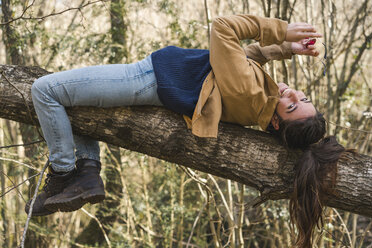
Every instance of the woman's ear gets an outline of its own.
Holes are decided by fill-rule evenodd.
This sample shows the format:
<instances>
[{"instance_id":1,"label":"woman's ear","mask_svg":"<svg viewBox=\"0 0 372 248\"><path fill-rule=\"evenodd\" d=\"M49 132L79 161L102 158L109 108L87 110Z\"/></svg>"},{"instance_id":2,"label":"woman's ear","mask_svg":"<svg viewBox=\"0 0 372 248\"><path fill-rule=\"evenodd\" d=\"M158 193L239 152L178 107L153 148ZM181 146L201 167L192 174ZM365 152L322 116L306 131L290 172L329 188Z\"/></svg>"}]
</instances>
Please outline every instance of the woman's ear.
<instances>
[{"instance_id":1,"label":"woman's ear","mask_svg":"<svg viewBox=\"0 0 372 248\"><path fill-rule=\"evenodd\" d=\"M277 114L275 112L273 116L272 115L271 123L275 130L279 130L279 118Z\"/></svg>"}]
</instances>

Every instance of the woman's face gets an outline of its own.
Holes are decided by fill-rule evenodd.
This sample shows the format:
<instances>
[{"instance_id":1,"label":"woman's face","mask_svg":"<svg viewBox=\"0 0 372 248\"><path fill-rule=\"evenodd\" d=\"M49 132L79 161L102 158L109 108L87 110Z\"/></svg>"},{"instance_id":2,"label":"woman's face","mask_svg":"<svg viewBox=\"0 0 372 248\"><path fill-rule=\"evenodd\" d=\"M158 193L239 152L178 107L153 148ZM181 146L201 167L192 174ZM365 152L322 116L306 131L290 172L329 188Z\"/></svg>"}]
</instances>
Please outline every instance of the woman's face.
<instances>
[{"instance_id":1,"label":"woman's face","mask_svg":"<svg viewBox=\"0 0 372 248\"><path fill-rule=\"evenodd\" d=\"M294 120L301 119L313 116L316 114L316 110L314 106L311 102L305 95L302 91L297 91L290 88L285 83L278 83L280 96L281 94L280 100L277 106L276 111L283 120Z\"/></svg>"}]
</instances>

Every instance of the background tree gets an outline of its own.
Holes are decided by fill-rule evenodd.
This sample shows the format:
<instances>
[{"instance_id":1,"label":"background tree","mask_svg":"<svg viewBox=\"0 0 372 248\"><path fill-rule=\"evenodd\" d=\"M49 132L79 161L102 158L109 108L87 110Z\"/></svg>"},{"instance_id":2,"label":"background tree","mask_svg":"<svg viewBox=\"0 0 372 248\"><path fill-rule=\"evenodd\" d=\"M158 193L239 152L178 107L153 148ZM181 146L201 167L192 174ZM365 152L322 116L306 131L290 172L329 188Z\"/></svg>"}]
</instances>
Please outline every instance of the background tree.
<instances>
[{"instance_id":1,"label":"background tree","mask_svg":"<svg viewBox=\"0 0 372 248\"><path fill-rule=\"evenodd\" d=\"M292 85L311 94L312 101L325 113L329 124L329 134L335 134L343 145L356 149L363 154L371 155L371 86L368 80L371 76L371 2L367 0L359 2L338 0L330 1L263 0L259 1L233 0L186 1L166 0L86 1L77 2L1 0L1 18L0 63L37 65L50 71L56 71L97 64L134 62L167 45L176 45L188 48L208 48L208 28L210 20L219 15L247 13L280 18L290 21L306 21L314 24L324 35L323 41L327 49L327 59L295 57L289 61L272 63L270 68L272 76L278 81L287 81ZM102 142L102 160L106 186L113 200L110 204L93 205L72 213L60 214L32 219L28 236L29 247L69 247L73 246L106 247L176 247L290 247L291 238L289 234L287 200L269 201L255 208L251 208L247 205L258 195L258 191L235 182L185 168L123 149L117 150L116 155ZM15 247L19 242L26 216L23 211L24 198L27 200L32 175L36 174L46 160L47 150L44 142L27 146L4 148L0 150L1 178L1 194L11 190L2 197L0 228L1 232L0 247ZM326 225L316 241L317 247L368 247L372 243L370 219L328 207L326 213ZM0 146L24 143L40 139L35 129L20 132L18 123L0 120ZM95 235L88 241L79 238L93 226ZM322 74L324 68L322 62L326 63L326 76ZM18 56L16 62L11 62L11 56ZM26 180L27 181L11 191L14 186ZM108 171L114 172L114 177L109 176ZM111 184L115 189L120 191L109 190Z\"/></svg>"}]
</instances>

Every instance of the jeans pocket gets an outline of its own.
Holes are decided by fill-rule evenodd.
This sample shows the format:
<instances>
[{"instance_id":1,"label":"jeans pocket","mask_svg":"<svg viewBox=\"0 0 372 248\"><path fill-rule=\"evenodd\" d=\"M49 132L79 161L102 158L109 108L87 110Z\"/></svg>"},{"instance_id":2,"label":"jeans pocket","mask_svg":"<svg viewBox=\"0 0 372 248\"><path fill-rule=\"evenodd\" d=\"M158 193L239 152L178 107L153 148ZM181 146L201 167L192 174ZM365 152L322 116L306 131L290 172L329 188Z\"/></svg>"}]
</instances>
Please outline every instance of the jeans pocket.
<instances>
[{"instance_id":1,"label":"jeans pocket","mask_svg":"<svg viewBox=\"0 0 372 248\"><path fill-rule=\"evenodd\" d=\"M154 81L146 85L141 89L135 92L135 96L137 97L141 97L141 95L143 95L147 93L148 91L152 90L153 87L156 86L157 82L156 84L156 81Z\"/></svg>"},{"instance_id":2,"label":"jeans pocket","mask_svg":"<svg viewBox=\"0 0 372 248\"><path fill-rule=\"evenodd\" d=\"M157 83L155 80L147 84L139 90L135 92L134 103L134 105L153 105L158 102L157 87Z\"/></svg>"}]
</instances>

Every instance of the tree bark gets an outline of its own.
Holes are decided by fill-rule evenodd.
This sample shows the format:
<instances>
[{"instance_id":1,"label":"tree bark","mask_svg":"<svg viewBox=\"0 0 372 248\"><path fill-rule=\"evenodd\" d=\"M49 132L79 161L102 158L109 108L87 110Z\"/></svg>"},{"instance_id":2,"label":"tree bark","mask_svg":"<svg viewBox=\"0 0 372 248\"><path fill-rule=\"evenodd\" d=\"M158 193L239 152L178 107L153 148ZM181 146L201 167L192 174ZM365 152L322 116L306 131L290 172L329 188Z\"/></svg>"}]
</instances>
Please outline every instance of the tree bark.
<instances>
[{"instance_id":1,"label":"tree bark","mask_svg":"<svg viewBox=\"0 0 372 248\"><path fill-rule=\"evenodd\" d=\"M99 108L87 107L76 107L67 109L72 125L73 131L81 135L87 135L93 138L134 151L143 153L198 170L236 181L255 188L261 192L262 200L272 200L288 198L292 190L293 178L293 166L299 152L286 150L270 134L226 123L220 123L218 139L200 138L191 134L180 115L160 107L142 106L138 107ZM367 216L372 218L372 157L360 154L351 156L348 160L340 160L338 164L338 175L334 195L329 195L325 205ZM0 117L30 124L37 125L37 118L33 110L30 92L31 85L34 80L48 72L38 67L0 66Z\"/></svg>"}]
</instances>

